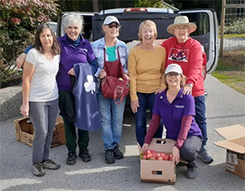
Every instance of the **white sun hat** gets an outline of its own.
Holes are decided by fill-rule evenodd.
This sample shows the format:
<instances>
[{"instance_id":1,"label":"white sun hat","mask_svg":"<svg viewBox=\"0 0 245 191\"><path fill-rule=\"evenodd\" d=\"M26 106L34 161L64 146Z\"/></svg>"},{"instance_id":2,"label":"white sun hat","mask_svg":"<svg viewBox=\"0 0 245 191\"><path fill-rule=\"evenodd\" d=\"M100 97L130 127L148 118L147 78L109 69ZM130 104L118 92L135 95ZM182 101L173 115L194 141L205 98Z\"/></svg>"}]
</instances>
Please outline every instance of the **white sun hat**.
<instances>
[{"instance_id":1,"label":"white sun hat","mask_svg":"<svg viewBox=\"0 0 245 191\"><path fill-rule=\"evenodd\" d=\"M165 71L165 75L171 72L174 72L182 75L183 73L182 69L181 69L180 65L173 63L175 64L172 64L168 65Z\"/></svg>"},{"instance_id":2,"label":"white sun hat","mask_svg":"<svg viewBox=\"0 0 245 191\"><path fill-rule=\"evenodd\" d=\"M189 20L187 16L177 16L175 19L173 24L169 25L167 29L168 33L173 34L174 34L174 29L175 27L180 25L184 25L188 26L189 30L189 34L190 33L194 32L197 28L196 24L195 24L191 22L189 22Z\"/></svg>"},{"instance_id":3,"label":"white sun hat","mask_svg":"<svg viewBox=\"0 0 245 191\"><path fill-rule=\"evenodd\" d=\"M118 24L119 26L120 24L120 23L118 19L114 16L107 16L105 20L104 21L103 25L108 25L114 22Z\"/></svg>"}]
</instances>

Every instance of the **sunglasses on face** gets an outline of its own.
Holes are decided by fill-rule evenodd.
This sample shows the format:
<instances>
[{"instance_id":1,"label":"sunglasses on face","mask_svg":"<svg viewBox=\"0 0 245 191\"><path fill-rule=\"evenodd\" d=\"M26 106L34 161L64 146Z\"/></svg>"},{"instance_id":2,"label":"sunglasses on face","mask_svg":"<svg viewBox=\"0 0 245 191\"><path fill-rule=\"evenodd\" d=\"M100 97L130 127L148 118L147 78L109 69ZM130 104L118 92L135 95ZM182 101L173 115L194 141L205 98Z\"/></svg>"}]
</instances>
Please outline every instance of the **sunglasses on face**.
<instances>
[{"instance_id":1,"label":"sunglasses on face","mask_svg":"<svg viewBox=\"0 0 245 191\"><path fill-rule=\"evenodd\" d=\"M171 72L166 75L168 76L178 76L179 74L175 72Z\"/></svg>"},{"instance_id":2,"label":"sunglasses on face","mask_svg":"<svg viewBox=\"0 0 245 191\"><path fill-rule=\"evenodd\" d=\"M106 25L110 28L120 28L120 25L114 24L113 24Z\"/></svg>"}]
</instances>

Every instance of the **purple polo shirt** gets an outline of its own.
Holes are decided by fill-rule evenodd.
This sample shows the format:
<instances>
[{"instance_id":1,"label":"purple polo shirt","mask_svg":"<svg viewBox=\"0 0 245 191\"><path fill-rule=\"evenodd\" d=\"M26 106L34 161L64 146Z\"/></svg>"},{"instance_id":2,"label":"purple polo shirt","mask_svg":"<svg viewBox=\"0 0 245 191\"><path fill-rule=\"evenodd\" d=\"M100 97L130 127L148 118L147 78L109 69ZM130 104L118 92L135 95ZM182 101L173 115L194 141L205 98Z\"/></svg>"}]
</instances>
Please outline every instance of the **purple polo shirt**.
<instances>
[{"instance_id":1,"label":"purple polo shirt","mask_svg":"<svg viewBox=\"0 0 245 191\"><path fill-rule=\"evenodd\" d=\"M58 38L58 40L60 44L61 49L60 62L59 71L57 75L57 81L59 90L71 90L70 76L68 72L72 67L73 69L74 64L79 63L88 63L94 60L95 58L92 48L89 42L80 35L81 41L79 45L75 47L68 42L68 37L66 33L64 36Z\"/></svg>"},{"instance_id":2,"label":"purple polo shirt","mask_svg":"<svg viewBox=\"0 0 245 191\"><path fill-rule=\"evenodd\" d=\"M157 95L155 99L155 102L153 110L153 114L159 115L161 118L165 127L167 130L167 138L175 140L177 140L178 135L181 128L182 117L185 116L195 116L195 104L194 99L192 95L182 95L183 89L181 89L178 94L174 100L171 104L168 101L166 95L166 90ZM190 129L188 133L187 137L192 136L198 136L202 137L202 135L201 131L196 122L194 117L193 117Z\"/></svg>"}]
</instances>

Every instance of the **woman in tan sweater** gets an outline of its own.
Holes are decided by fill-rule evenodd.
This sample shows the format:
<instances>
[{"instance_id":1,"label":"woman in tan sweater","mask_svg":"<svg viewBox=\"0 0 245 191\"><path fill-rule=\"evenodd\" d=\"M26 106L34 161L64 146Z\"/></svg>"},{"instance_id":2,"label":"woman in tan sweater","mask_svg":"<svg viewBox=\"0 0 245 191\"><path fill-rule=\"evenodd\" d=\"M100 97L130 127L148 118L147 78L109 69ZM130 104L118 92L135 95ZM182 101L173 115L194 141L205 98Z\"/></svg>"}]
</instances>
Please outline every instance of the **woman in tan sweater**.
<instances>
[{"instance_id":1,"label":"woman in tan sweater","mask_svg":"<svg viewBox=\"0 0 245 191\"><path fill-rule=\"evenodd\" d=\"M139 29L138 37L139 37L140 44L132 49L129 54L128 67L130 79L130 90L131 106L132 112L136 114L136 132L137 142L142 146L144 142L145 137L147 128L146 127L146 110L149 109L152 116L152 111L154 103L155 98L157 94L165 89L165 84L163 76L165 67L165 49L159 45L153 44L157 36L157 31L156 24L150 20L146 20L140 24ZM154 137L161 137L162 133L162 128L159 128Z\"/></svg>"}]
</instances>

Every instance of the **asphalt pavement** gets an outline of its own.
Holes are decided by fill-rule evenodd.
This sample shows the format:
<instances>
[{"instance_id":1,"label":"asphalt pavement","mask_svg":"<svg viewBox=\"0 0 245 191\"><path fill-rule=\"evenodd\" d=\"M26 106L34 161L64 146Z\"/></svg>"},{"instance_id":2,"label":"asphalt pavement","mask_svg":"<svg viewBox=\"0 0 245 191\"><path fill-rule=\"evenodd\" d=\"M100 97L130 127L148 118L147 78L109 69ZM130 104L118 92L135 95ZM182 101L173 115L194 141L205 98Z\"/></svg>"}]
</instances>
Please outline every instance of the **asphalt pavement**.
<instances>
[{"instance_id":1,"label":"asphalt pavement","mask_svg":"<svg viewBox=\"0 0 245 191\"><path fill-rule=\"evenodd\" d=\"M90 149L92 157L92 161L88 163L84 163L79 157L75 166L69 166L65 164L67 153L65 145L51 148L50 158L62 165L57 171L46 170L46 175L40 178L33 175L31 169L32 148L17 141L15 135L14 120L20 117L20 116L4 121L0 121L0 190L5 191L31 191L35 190L46 191L63 191L80 190L89 191L96 190L125 191L129 190L138 191L147 191L151 190L158 191L196 191L245 191L245 180L228 172L225 170L226 150L218 147L212 143L215 141L222 140L222 137L215 132L213 129L237 124L241 124L245 125L245 103L244 105L245 96L226 86L210 75L208 75L205 84L208 95L206 102L207 104L207 116L209 140L209 150L215 161L208 165L197 159L197 163L199 175L195 180L190 180L185 177L186 167L177 167L177 177L175 185L170 185L155 183L142 183L140 179L140 163L134 128L134 117L128 108L125 114L123 133L121 144L121 149L124 153L125 158L121 160L117 160L116 163L110 165L104 163L104 159L103 144L100 132L96 131L90 133Z\"/></svg>"}]
</instances>

